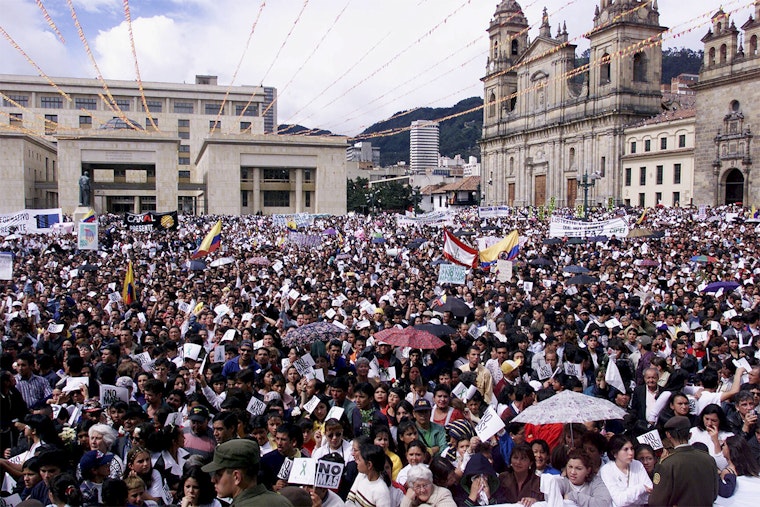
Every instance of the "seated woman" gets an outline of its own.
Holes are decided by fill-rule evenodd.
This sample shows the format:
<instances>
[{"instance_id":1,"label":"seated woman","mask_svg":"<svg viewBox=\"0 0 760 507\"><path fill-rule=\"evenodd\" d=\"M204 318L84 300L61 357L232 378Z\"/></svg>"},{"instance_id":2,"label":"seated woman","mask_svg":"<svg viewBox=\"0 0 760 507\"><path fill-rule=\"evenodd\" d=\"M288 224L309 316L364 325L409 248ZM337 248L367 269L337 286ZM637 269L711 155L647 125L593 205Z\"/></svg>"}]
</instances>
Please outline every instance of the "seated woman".
<instances>
[{"instance_id":1,"label":"seated woman","mask_svg":"<svg viewBox=\"0 0 760 507\"><path fill-rule=\"evenodd\" d=\"M704 408L699 416L696 426L691 429L691 435L689 441L692 445L697 442L702 442L708 447L708 453L714 458L719 471L727 467L727 461L722 452L722 445L726 438L734 435L729 431L728 422L725 413L719 405L715 404L709 404Z\"/></svg>"},{"instance_id":2,"label":"seated woman","mask_svg":"<svg viewBox=\"0 0 760 507\"><path fill-rule=\"evenodd\" d=\"M719 489L719 495L715 502L716 506L748 507L757 505L757 500L760 496L760 464L753 458L748 443L740 436L730 436L725 440L722 450L724 456L728 463L727 467L720 474L723 483Z\"/></svg>"},{"instance_id":3,"label":"seated woman","mask_svg":"<svg viewBox=\"0 0 760 507\"><path fill-rule=\"evenodd\" d=\"M450 491L446 488L435 485L433 481L433 475L429 468L421 465L413 465L408 472L407 479L408 488L400 507L421 507L426 506L449 507L456 507Z\"/></svg>"},{"instance_id":4,"label":"seated woman","mask_svg":"<svg viewBox=\"0 0 760 507\"><path fill-rule=\"evenodd\" d=\"M564 500L573 501L577 507L608 507L613 504L609 491L601 478L593 473L593 461L585 451L578 449L573 449L568 454L568 460L565 470L566 476L556 480Z\"/></svg>"},{"instance_id":5,"label":"seated woman","mask_svg":"<svg viewBox=\"0 0 760 507\"><path fill-rule=\"evenodd\" d=\"M545 440L540 439L534 440L530 444L535 458L536 466L535 474L539 476L545 473L551 475L560 475L561 473L559 470L553 467L550 461L550 449L548 444Z\"/></svg>"},{"instance_id":6,"label":"seated woman","mask_svg":"<svg viewBox=\"0 0 760 507\"><path fill-rule=\"evenodd\" d=\"M526 507L538 501L544 500L544 496L540 489L541 478L536 474L536 463L533 451L529 444L523 443L514 446L511 453L509 468L498 477L507 503L520 503Z\"/></svg>"},{"instance_id":7,"label":"seated woman","mask_svg":"<svg viewBox=\"0 0 760 507\"><path fill-rule=\"evenodd\" d=\"M642 464L634 459L634 450L632 441L629 437L622 435L615 435L610 439L608 454L611 460L601 468L599 474L611 495L614 507L623 507L643 505L647 505L649 494L652 489L653 484Z\"/></svg>"}]
</instances>

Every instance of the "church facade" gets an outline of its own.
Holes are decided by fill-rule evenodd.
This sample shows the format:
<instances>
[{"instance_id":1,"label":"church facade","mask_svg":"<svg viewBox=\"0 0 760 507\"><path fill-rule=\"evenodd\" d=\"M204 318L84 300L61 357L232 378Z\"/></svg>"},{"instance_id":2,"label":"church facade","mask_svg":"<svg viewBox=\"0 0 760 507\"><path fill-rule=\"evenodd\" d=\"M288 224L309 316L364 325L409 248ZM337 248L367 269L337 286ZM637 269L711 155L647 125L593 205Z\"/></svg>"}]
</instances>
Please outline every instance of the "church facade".
<instances>
[{"instance_id":1,"label":"church facade","mask_svg":"<svg viewBox=\"0 0 760 507\"><path fill-rule=\"evenodd\" d=\"M760 145L753 138L752 126L760 120L760 55L758 51L758 39L760 35L760 1L755 1L754 14L741 27L741 32L722 9L712 16L712 27L702 39L704 46L704 59L698 83L691 87L696 90L695 163L694 194L696 204L718 205L741 202L746 206L760 205L757 169L753 169L753 162L760 159Z\"/></svg>"},{"instance_id":2,"label":"church facade","mask_svg":"<svg viewBox=\"0 0 760 507\"><path fill-rule=\"evenodd\" d=\"M486 75L482 79L484 87L484 119L481 143L483 205L541 206L553 199L556 206L575 206L583 201L582 177L595 184L589 191L589 204L620 203L622 180L620 161L625 154L624 127L656 115L661 111L662 95L660 91L662 50L656 38L665 28L660 26L657 3L637 0L602 0L593 14L594 29L586 35L590 42L590 61L587 66L575 67L575 45L570 43L566 25L559 27L553 37L548 16L544 10L539 36L531 41L528 37L528 22L516 0L503 0L499 4L488 28L490 47Z\"/></svg>"}]
</instances>

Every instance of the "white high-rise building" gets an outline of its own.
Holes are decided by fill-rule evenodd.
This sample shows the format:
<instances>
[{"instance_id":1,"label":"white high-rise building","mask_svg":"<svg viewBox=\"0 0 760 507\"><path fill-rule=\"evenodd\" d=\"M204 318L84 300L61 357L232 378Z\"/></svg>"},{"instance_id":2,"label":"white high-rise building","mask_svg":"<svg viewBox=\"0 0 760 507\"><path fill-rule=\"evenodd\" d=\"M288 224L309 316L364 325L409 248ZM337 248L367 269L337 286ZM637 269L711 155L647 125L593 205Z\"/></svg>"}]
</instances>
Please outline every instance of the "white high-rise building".
<instances>
[{"instance_id":1,"label":"white high-rise building","mask_svg":"<svg viewBox=\"0 0 760 507\"><path fill-rule=\"evenodd\" d=\"M410 135L410 168L412 173L423 171L427 168L434 168L438 166L439 146L439 123L432 121L422 120L412 121Z\"/></svg>"}]
</instances>

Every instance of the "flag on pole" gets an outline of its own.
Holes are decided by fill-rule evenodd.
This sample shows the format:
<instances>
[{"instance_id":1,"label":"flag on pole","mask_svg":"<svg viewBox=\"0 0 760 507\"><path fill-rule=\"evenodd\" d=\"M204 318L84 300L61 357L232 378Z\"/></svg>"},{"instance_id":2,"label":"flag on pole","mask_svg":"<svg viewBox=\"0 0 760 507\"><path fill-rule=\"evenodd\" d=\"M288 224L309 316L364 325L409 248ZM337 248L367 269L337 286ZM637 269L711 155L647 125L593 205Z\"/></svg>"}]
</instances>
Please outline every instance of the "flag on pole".
<instances>
[{"instance_id":1,"label":"flag on pole","mask_svg":"<svg viewBox=\"0 0 760 507\"><path fill-rule=\"evenodd\" d=\"M90 208L87 213L82 219L81 221L87 223L94 223L97 221L97 217L93 209L91 208Z\"/></svg>"},{"instance_id":2,"label":"flag on pole","mask_svg":"<svg viewBox=\"0 0 760 507\"><path fill-rule=\"evenodd\" d=\"M480 251L479 256L481 265L489 266L496 262L502 252L507 252L507 260L512 260L516 258L519 252L519 234L517 230L514 230L506 237L485 250Z\"/></svg>"},{"instance_id":3,"label":"flag on pole","mask_svg":"<svg viewBox=\"0 0 760 507\"><path fill-rule=\"evenodd\" d=\"M198 247L191 256L192 259L203 257L218 249L221 243L221 227L222 225L221 220L214 225Z\"/></svg>"},{"instance_id":4,"label":"flag on pole","mask_svg":"<svg viewBox=\"0 0 760 507\"><path fill-rule=\"evenodd\" d=\"M616 358L612 357L609 360L606 372L605 373L605 379L606 383L617 389L618 391L622 392L626 392L626 388L618 367L616 363Z\"/></svg>"},{"instance_id":5,"label":"flag on pole","mask_svg":"<svg viewBox=\"0 0 760 507\"><path fill-rule=\"evenodd\" d=\"M130 261L128 265L126 275L125 275L122 293L122 299L125 305L129 306L136 301L136 294L134 282L134 275L132 262Z\"/></svg>"},{"instance_id":6,"label":"flag on pole","mask_svg":"<svg viewBox=\"0 0 760 507\"><path fill-rule=\"evenodd\" d=\"M460 240L447 229L444 229L444 234L443 257L457 264L469 267L475 267L478 259L478 251Z\"/></svg>"}]
</instances>

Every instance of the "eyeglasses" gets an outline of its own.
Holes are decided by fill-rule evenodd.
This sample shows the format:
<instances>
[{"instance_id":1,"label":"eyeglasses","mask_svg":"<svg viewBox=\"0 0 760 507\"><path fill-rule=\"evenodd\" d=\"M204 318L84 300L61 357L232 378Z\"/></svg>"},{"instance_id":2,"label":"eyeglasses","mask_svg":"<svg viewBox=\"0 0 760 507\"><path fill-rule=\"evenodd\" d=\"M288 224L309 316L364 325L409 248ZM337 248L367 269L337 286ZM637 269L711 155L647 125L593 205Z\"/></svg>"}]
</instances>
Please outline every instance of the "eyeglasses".
<instances>
[{"instance_id":1,"label":"eyeglasses","mask_svg":"<svg viewBox=\"0 0 760 507\"><path fill-rule=\"evenodd\" d=\"M340 432L338 433L329 433L328 432L327 437L331 439L334 438L342 438L343 434L344 433Z\"/></svg>"},{"instance_id":2,"label":"eyeglasses","mask_svg":"<svg viewBox=\"0 0 760 507\"><path fill-rule=\"evenodd\" d=\"M432 483L416 483L418 484L414 484L413 489L416 491L424 491L429 489L432 487Z\"/></svg>"},{"instance_id":3,"label":"eyeglasses","mask_svg":"<svg viewBox=\"0 0 760 507\"><path fill-rule=\"evenodd\" d=\"M238 351L242 354L248 354L252 353L252 349L241 349Z\"/></svg>"}]
</instances>

